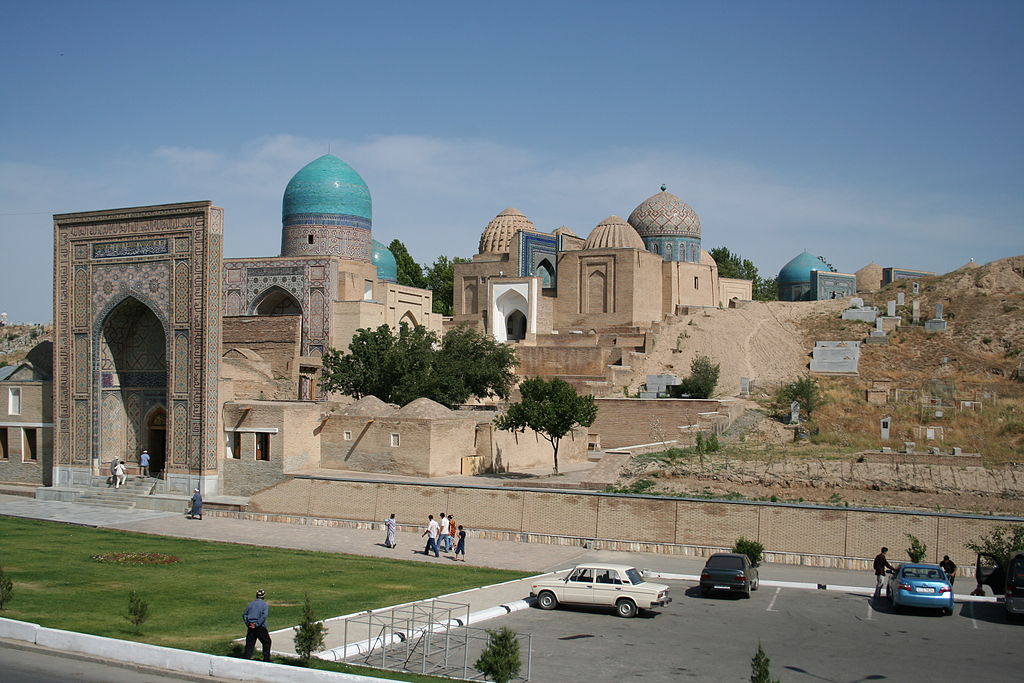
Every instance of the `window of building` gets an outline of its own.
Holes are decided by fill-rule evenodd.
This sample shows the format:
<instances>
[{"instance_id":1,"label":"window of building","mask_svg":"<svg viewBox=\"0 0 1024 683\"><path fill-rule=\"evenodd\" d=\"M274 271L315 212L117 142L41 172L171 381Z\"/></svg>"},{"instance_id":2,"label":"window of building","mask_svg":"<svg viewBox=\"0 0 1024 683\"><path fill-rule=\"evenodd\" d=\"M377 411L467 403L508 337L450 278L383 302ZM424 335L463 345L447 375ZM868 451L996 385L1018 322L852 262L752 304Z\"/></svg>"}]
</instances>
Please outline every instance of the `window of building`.
<instances>
[{"instance_id":1,"label":"window of building","mask_svg":"<svg viewBox=\"0 0 1024 683\"><path fill-rule=\"evenodd\" d=\"M17 387L10 387L8 390L8 415L21 415L21 389Z\"/></svg>"},{"instance_id":2,"label":"window of building","mask_svg":"<svg viewBox=\"0 0 1024 683\"><path fill-rule=\"evenodd\" d=\"M9 458L8 441L8 429L5 427L0 427L0 458L5 460Z\"/></svg>"},{"instance_id":3,"label":"window of building","mask_svg":"<svg viewBox=\"0 0 1024 683\"><path fill-rule=\"evenodd\" d=\"M400 433L390 433L390 443L391 447L400 447Z\"/></svg>"},{"instance_id":4,"label":"window of building","mask_svg":"<svg viewBox=\"0 0 1024 683\"><path fill-rule=\"evenodd\" d=\"M351 441L352 439L352 432L348 430L344 431L343 432L343 440L347 441Z\"/></svg>"},{"instance_id":5,"label":"window of building","mask_svg":"<svg viewBox=\"0 0 1024 683\"><path fill-rule=\"evenodd\" d=\"M364 281L364 291L363 300L373 300L373 282L368 280Z\"/></svg>"},{"instance_id":6,"label":"window of building","mask_svg":"<svg viewBox=\"0 0 1024 683\"><path fill-rule=\"evenodd\" d=\"M255 459L258 461L270 461L270 434L266 433L255 433L256 453Z\"/></svg>"},{"instance_id":7,"label":"window of building","mask_svg":"<svg viewBox=\"0 0 1024 683\"><path fill-rule=\"evenodd\" d=\"M35 428L23 428L24 443L25 447L23 451L23 461L38 461L38 430Z\"/></svg>"},{"instance_id":8,"label":"window of building","mask_svg":"<svg viewBox=\"0 0 1024 683\"><path fill-rule=\"evenodd\" d=\"M237 432L232 432L231 449L230 457L234 459L241 459L242 443L242 433L235 431Z\"/></svg>"},{"instance_id":9,"label":"window of building","mask_svg":"<svg viewBox=\"0 0 1024 683\"><path fill-rule=\"evenodd\" d=\"M694 278L694 290L699 289L699 279L696 275Z\"/></svg>"},{"instance_id":10,"label":"window of building","mask_svg":"<svg viewBox=\"0 0 1024 683\"><path fill-rule=\"evenodd\" d=\"M314 242L314 236L311 234L309 234L308 237L308 244L312 245Z\"/></svg>"}]
</instances>

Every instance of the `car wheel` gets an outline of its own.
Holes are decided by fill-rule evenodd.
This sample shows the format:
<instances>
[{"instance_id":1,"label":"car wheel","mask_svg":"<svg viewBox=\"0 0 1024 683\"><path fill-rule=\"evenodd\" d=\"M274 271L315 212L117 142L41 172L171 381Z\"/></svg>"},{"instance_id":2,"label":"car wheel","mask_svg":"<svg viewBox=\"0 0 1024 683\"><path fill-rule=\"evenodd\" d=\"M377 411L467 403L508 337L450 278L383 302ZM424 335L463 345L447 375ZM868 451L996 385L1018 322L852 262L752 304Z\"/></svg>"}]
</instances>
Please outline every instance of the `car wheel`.
<instances>
[{"instance_id":1,"label":"car wheel","mask_svg":"<svg viewBox=\"0 0 1024 683\"><path fill-rule=\"evenodd\" d=\"M953 614L953 610L951 607L947 607L942 609L942 614L945 616L950 616Z\"/></svg>"},{"instance_id":2,"label":"car wheel","mask_svg":"<svg viewBox=\"0 0 1024 683\"><path fill-rule=\"evenodd\" d=\"M632 600L626 599L620 599L616 604L616 611L619 616L625 618L631 618L637 615L638 610L636 605Z\"/></svg>"},{"instance_id":3,"label":"car wheel","mask_svg":"<svg viewBox=\"0 0 1024 683\"><path fill-rule=\"evenodd\" d=\"M538 595L537 602L538 607L545 610L554 610L558 603L557 598L549 591L543 591Z\"/></svg>"},{"instance_id":4,"label":"car wheel","mask_svg":"<svg viewBox=\"0 0 1024 683\"><path fill-rule=\"evenodd\" d=\"M751 590L755 591L759 589L759 578L758 578L754 580Z\"/></svg>"},{"instance_id":5,"label":"car wheel","mask_svg":"<svg viewBox=\"0 0 1024 683\"><path fill-rule=\"evenodd\" d=\"M747 586L747 590L742 593L742 598L747 599L751 598L751 593L753 589L752 584L748 582Z\"/></svg>"},{"instance_id":6,"label":"car wheel","mask_svg":"<svg viewBox=\"0 0 1024 683\"><path fill-rule=\"evenodd\" d=\"M894 597L891 588L887 586L885 591L885 595L886 599L890 604L891 606L894 605Z\"/></svg>"}]
</instances>

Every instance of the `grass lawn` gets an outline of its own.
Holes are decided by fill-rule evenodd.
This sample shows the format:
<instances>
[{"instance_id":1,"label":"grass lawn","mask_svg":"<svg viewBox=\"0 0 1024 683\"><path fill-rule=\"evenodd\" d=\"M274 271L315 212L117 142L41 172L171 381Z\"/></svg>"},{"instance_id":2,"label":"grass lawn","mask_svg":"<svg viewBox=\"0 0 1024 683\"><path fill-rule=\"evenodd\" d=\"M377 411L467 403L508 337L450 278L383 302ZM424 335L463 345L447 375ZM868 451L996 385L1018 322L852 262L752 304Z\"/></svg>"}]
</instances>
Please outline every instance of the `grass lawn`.
<instances>
[{"instance_id":1,"label":"grass lawn","mask_svg":"<svg viewBox=\"0 0 1024 683\"><path fill-rule=\"evenodd\" d=\"M523 577L525 573L465 566L450 566L375 558L182 539L0 516L0 565L13 582L13 597L0 616L67 630L215 654L233 654L231 640L245 635L241 615L258 588L265 588L270 609L268 626L271 630L294 625L300 621L304 593L308 593L318 618L325 618ZM167 565L125 566L96 562L92 555L118 552L161 553L176 556L181 562ZM126 619L129 591L135 589L149 604L149 617L138 634Z\"/></svg>"}]
</instances>

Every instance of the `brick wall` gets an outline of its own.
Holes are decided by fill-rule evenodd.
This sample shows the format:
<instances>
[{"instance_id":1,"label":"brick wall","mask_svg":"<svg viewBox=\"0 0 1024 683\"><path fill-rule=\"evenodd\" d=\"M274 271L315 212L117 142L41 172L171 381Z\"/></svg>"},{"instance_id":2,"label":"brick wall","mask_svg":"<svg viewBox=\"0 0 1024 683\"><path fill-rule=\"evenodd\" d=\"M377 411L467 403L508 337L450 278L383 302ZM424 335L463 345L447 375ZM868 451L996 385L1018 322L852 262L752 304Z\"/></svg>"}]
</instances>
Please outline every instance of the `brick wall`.
<instances>
[{"instance_id":1,"label":"brick wall","mask_svg":"<svg viewBox=\"0 0 1024 683\"><path fill-rule=\"evenodd\" d=\"M6 433L6 451L0 449L0 481L46 485L51 483L53 445L52 408L52 383L48 381L34 381L0 381L0 439ZM20 389L20 413L12 416L8 404L10 388ZM35 431L36 460L29 460L24 429ZM2 457L5 451L8 458Z\"/></svg>"},{"instance_id":2,"label":"brick wall","mask_svg":"<svg viewBox=\"0 0 1024 683\"><path fill-rule=\"evenodd\" d=\"M722 403L716 399L649 399L597 398L596 402L598 407L597 418L589 430L600 434L602 446L607 449L648 443L656 441L677 439L679 433L676 426L695 424L700 422L697 414L718 411Z\"/></svg>"},{"instance_id":3,"label":"brick wall","mask_svg":"<svg viewBox=\"0 0 1024 683\"><path fill-rule=\"evenodd\" d=\"M818 564L864 568L883 544L891 548L890 558L901 559L910 532L928 546L927 562L937 562L945 553L967 566L973 557L963 545L1002 524L1024 524L1023 519L805 506L785 504L683 500L595 493L556 492L488 487L453 487L438 485L363 482L300 477L253 495L250 510L258 513L311 516L349 520L380 521L393 512L401 525L423 525L427 515L450 511L467 528L480 535L501 535L512 540L535 534L558 538L573 543L596 539L601 547L694 554L693 548L729 548L741 536L763 543L774 561L800 560L799 555L839 559L858 558L856 562L823 561Z\"/></svg>"},{"instance_id":4,"label":"brick wall","mask_svg":"<svg viewBox=\"0 0 1024 683\"><path fill-rule=\"evenodd\" d=\"M292 380L297 383L297 369L292 362L301 352L300 344L302 316L238 316L223 318L223 348L240 347L251 349L265 360L270 361L275 378Z\"/></svg>"}]
</instances>

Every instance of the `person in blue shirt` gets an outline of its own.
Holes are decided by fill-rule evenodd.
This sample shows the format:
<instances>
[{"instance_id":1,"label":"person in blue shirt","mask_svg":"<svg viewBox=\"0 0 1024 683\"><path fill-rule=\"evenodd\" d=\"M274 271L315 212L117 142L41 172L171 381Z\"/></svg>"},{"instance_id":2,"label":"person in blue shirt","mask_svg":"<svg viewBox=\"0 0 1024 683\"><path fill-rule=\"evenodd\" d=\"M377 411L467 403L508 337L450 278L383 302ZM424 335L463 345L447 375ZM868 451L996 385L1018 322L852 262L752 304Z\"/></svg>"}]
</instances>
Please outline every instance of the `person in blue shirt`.
<instances>
[{"instance_id":1,"label":"person in blue shirt","mask_svg":"<svg viewBox=\"0 0 1024 683\"><path fill-rule=\"evenodd\" d=\"M202 512L203 500L199 488L195 488L190 501L191 505L189 513L189 519L197 519L202 520Z\"/></svg>"},{"instance_id":2,"label":"person in blue shirt","mask_svg":"<svg viewBox=\"0 0 1024 683\"><path fill-rule=\"evenodd\" d=\"M265 600L265 591L261 589L256 592L256 599L249 604L242 615L247 628L244 658L249 660L252 656L257 638L261 644L263 653L263 661L267 662L271 661L271 639L265 623L269 613L269 608Z\"/></svg>"},{"instance_id":3,"label":"person in blue shirt","mask_svg":"<svg viewBox=\"0 0 1024 683\"><path fill-rule=\"evenodd\" d=\"M150 455L147 450L143 450L139 457L140 476L144 478L149 476Z\"/></svg>"}]
</instances>

